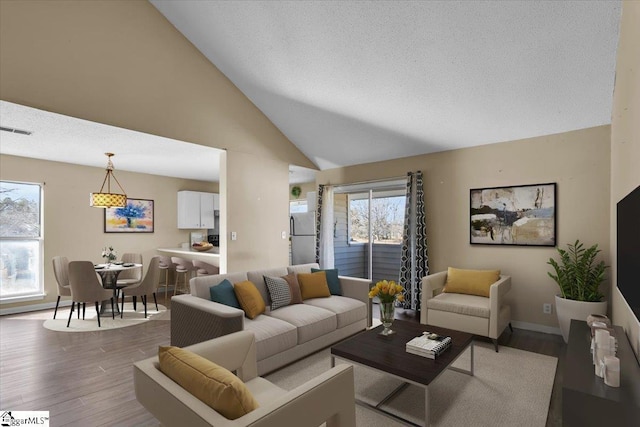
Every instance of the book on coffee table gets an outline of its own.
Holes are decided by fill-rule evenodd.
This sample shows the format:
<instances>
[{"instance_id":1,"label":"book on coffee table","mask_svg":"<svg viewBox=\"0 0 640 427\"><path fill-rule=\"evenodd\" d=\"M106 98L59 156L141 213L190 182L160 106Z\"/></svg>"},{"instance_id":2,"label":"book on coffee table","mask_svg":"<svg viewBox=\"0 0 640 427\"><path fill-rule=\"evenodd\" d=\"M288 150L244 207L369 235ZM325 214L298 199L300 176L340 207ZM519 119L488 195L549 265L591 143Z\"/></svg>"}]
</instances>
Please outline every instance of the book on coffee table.
<instances>
[{"instance_id":1,"label":"book on coffee table","mask_svg":"<svg viewBox=\"0 0 640 427\"><path fill-rule=\"evenodd\" d=\"M433 359L434 359L451 346L452 342L451 337L432 334L425 332L423 335L416 337L406 343L406 351L410 353Z\"/></svg>"}]
</instances>

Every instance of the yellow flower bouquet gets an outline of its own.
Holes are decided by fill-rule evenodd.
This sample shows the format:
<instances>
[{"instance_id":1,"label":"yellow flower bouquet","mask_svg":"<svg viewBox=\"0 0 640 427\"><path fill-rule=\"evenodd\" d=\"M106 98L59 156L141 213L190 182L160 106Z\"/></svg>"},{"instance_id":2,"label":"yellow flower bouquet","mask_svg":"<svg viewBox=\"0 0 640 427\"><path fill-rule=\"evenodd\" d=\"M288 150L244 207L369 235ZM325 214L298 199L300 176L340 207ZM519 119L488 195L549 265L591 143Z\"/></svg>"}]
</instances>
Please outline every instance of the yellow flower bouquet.
<instances>
[{"instance_id":1,"label":"yellow flower bouquet","mask_svg":"<svg viewBox=\"0 0 640 427\"><path fill-rule=\"evenodd\" d=\"M404 288L393 281L382 280L378 282L373 286L369 292L369 298L373 298L377 296L381 303L391 303L395 301L404 301L404 297L403 294Z\"/></svg>"}]
</instances>

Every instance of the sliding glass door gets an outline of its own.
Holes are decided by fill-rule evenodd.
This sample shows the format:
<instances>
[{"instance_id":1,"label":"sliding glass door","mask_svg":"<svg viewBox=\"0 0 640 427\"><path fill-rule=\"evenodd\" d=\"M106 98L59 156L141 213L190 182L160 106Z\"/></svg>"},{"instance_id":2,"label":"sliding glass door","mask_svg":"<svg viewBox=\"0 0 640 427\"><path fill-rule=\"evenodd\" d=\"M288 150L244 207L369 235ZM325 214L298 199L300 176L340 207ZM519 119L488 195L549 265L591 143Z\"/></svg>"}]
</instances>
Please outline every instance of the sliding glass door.
<instances>
[{"instance_id":1,"label":"sliding glass door","mask_svg":"<svg viewBox=\"0 0 640 427\"><path fill-rule=\"evenodd\" d=\"M334 199L335 224L334 241L335 265L341 274L369 279L374 282L380 280L398 280L400 265L405 202L405 180L374 183L367 185L341 186L336 188Z\"/></svg>"}]
</instances>

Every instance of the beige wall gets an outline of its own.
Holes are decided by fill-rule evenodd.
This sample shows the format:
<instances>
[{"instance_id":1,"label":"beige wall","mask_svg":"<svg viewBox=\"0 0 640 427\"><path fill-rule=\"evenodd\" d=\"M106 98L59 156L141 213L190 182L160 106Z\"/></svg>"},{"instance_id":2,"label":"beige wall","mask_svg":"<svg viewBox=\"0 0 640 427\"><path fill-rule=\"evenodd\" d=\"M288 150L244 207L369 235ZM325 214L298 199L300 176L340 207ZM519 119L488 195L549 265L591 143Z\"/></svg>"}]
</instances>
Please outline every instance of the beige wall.
<instances>
[{"instance_id":1,"label":"beige wall","mask_svg":"<svg viewBox=\"0 0 640 427\"><path fill-rule=\"evenodd\" d=\"M598 243L603 252L603 258L609 265L609 208L605 201L609 199L609 153L610 126L593 128L541 137L350 167L319 172L317 180L320 184L338 184L404 176L407 171L422 170L425 176L425 187L429 265L432 272L440 271L450 266L469 268L497 268L512 276L513 287L509 295L514 321L522 326L555 332L557 327L556 315L542 314L542 303L553 303L558 287L547 275L550 267L546 263L549 258L557 256L555 249L547 247L502 247L469 245L469 189L474 188L557 182L557 240L561 247L578 238L587 244Z\"/></svg>"},{"instance_id":2,"label":"beige wall","mask_svg":"<svg viewBox=\"0 0 640 427\"><path fill-rule=\"evenodd\" d=\"M20 157L0 155L0 179L44 184L44 288L47 295L44 300L1 305L3 310L26 305L55 302L57 295L57 290L51 262L52 257L59 255L67 257L71 260L88 260L100 263L102 247L110 245L121 254L125 252L135 252L142 253L145 266L156 253L155 249L159 247L175 247L180 243L189 241L189 230L178 230L177 225L177 191L184 190L218 192L218 183L184 180L115 170L116 176L130 198L154 199L154 233L135 234L131 233L116 234L103 232L104 209L88 207L89 192L99 191L105 173L104 169L31 159Z\"/></svg>"},{"instance_id":3,"label":"beige wall","mask_svg":"<svg viewBox=\"0 0 640 427\"><path fill-rule=\"evenodd\" d=\"M288 232L289 228L288 213L288 163L230 150L221 157L226 173L221 173L221 212L221 232L226 234L226 239L221 239L221 252L227 252L227 272L233 272L264 268L279 267L288 265ZM234 177L228 172L244 168L245 173ZM234 230L237 234L237 240L231 240L231 234ZM240 229L235 227L238 223L244 226ZM281 237L284 231L285 237Z\"/></svg>"},{"instance_id":4,"label":"beige wall","mask_svg":"<svg viewBox=\"0 0 640 427\"><path fill-rule=\"evenodd\" d=\"M640 184L640 114L640 51L640 2L624 1L623 8L616 71L612 118L611 147L611 219L610 244L612 251L612 264L615 265L616 236L616 203ZM640 355L640 324L615 286L613 293L613 322L625 329L636 354ZM615 268L613 268L613 283L615 283Z\"/></svg>"},{"instance_id":5,"label":"beige wall","mask_svg":"<svg viewBox=\"0 0 640 427\"><path fill-rule=\"evenodd\" d=\"M147 1L32 1L0 1L0 98L7 101L97 122L232 151L236 153L250 153L269 165L265 171L266 181L272 178L271 165L278 163L316 168L246 97ZM251 236L253 246L263 248L248 255L242 249L237 253L245 258L233 260L234 249L230 253L229 269L250 263L260 266L275 263L274 258L286 260L287 248L281 248L279 234L255 232L255 223L243 221L247 215L229 215L225 224L241 236ZM260 161L251 161L252 170L241 163L227 169L228 181L234 186L228 193L230 200L230 213L245 210L253 213L256 203L238 209L239 203L233 200L237 192L231 191L252 181L263 167ZM269 191L281 184L285 200L265 194L259 205L262 210L284 220L288 213L287 197L288 178L283 181L279 177L269 185ZM282 250L281 255L269 252L275 247Z\"/></svg>"}]
</instances>

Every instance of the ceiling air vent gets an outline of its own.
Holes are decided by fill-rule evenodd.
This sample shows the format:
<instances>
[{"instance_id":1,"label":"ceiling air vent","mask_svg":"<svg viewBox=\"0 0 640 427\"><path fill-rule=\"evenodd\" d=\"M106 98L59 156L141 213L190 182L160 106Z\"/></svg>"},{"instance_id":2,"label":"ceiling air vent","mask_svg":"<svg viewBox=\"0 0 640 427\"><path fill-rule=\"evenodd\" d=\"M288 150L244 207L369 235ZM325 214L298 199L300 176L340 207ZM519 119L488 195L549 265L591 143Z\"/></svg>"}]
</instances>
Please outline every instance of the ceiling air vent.
<instances>
[{"instance_id":1,"label":"ceiling air vent","mask_svg":"<svg viewBox=\"0 0 640 427\"><path fill-rule=\"evenodd\" d=\"M20 134L25 135L31 135L32 133L33 132L19 129L11 128L0 126L0 130L3 131Z\"/></svg>"}]
</instances>

